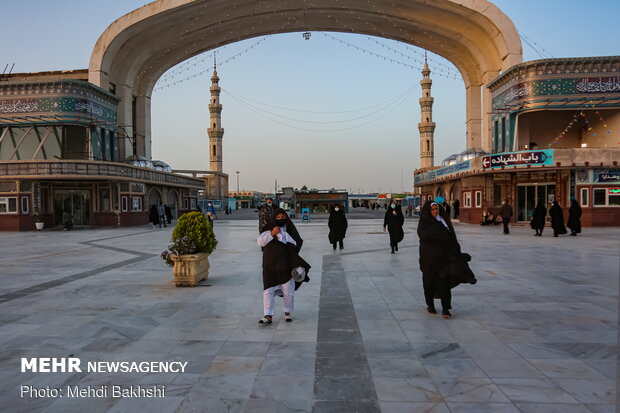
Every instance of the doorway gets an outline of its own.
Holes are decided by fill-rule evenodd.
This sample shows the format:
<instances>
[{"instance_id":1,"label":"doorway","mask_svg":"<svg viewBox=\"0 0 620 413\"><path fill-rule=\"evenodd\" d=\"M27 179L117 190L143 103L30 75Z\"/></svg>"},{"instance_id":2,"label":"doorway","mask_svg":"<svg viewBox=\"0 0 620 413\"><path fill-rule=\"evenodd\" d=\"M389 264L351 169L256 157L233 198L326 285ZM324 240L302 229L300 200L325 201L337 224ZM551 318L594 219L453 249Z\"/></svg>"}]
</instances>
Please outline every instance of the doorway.
<instances>
[{"instance_id":1,"label":"doorway","mask_svg":"<svg viewBox=\"0 0 620 413\"><path fill-rule=\"evenodd\" d=\"M548 204L552 203L555 199L556 189L556 185L538 184L527 184L523 185L518 185L517 189L516 212L516 222L529 222L532 218L533 213L536 206L539 201L545 203L545 206L548 210Z\"/></svg>"},{"instance_id":2,"label":"doorway","mask_svg":"<svg viewBox=\"0 0 620 413\"><path fill-rule=\"evenodd\" d=\"M73 216L74 227L82 227L90 225L90 200L91 196L89 190L58 190L54 192L54 213L55 225L64 225L70 216Z\"/></svg>"}]
</instances>

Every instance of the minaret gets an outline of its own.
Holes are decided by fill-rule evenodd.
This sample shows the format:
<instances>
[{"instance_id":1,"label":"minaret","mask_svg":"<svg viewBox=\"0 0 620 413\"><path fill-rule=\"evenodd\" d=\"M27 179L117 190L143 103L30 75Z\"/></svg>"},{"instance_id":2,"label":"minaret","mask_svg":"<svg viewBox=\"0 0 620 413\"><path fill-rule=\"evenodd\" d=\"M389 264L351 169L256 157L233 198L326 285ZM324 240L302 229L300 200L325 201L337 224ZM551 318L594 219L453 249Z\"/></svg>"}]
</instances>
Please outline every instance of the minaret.
<instances>
[{"instance_id":1,"label":"minaret","mask_svg":"<svg viewBox=\"0 0 620 413\"><path fill-rule=\"evenodd\" d=\"M428 66L426 59L426 51L425 54L425 63L422 71L423 77L421 81L422 92L422 96L419 100L421 108L421 121L418 126L420 134L420 168L427 168L433 167L434 161L434 136L435 124L432 120L432 107L434 99L431 95L431 89L432 81L430 78L431 71Z\"/></svg>"},{"instance_id":2,"label":"minaret","mask_svg":"<svg viewBox=\"0 0 620 413\"><path fill-rule=\"evenodd\" d=\"M221 90L218 83L219 79L216 69L215 57L214 60L214 70L213 75L211 78L212 84L210 88L211 98L209 105L210 117L210 124L208 130L210 153L210 166L208 170L223 173L222 164L222 141L224 130L221 126L221 115L222 107L219 101L219 98Z\"/></svg>"}]
</instances>

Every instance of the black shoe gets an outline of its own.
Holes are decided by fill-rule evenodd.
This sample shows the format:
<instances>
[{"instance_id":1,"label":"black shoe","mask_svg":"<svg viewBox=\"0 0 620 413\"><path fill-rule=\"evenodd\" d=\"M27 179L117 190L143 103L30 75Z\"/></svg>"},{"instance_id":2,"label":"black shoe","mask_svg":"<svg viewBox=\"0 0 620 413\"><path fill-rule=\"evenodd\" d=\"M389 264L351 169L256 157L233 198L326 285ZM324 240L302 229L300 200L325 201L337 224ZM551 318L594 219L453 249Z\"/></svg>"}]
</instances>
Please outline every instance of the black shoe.
<instances>
[{"instance_id":1,"label":"black shoe","mask_svg":"<svg viewBox=\"0 0 620 413\"><path fill-rule=\"evenodd\" d=\"M394 247L396 252L397 250L398 252L398 245L397 245Z\"/></svg>"},{"instance_id":2,"label":"black shoe","mask_svg":"<svg viewBox=\"0 0 620 413\"><path fill-rule=\"evenodd\" d=\"M558 235L556 234L554 234L554 237L558 237Z\"/></svg>"},{"instance_id":3,"label":"black shoe","mask_svg":"<svg viewBox=\"0 0 620 413\"><path fill-rule=\"evenodd\" d=\"M437 312L434 306L428 306L427 308L427 312L431 314L437 314Z\"/></svg>"},{"instance_id":4,"label":"black shoe","mask_svg":"<svg viewBox=\"0 0 620 413\"><path fill-rule=\"evenodd\" d=\"M442 317L446 319L447 319L451 318L451 314L449 310L447 309L443 309L442 312Z\"/></svg>"}]
</instances>

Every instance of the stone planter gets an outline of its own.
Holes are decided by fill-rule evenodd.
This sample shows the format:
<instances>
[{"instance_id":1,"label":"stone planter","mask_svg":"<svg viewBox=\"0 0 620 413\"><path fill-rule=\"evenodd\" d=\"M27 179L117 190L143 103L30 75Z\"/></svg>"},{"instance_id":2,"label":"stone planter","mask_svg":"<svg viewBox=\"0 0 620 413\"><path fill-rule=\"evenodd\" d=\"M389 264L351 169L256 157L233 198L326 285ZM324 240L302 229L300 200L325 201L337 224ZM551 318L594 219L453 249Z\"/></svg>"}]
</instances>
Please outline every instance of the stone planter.
<instances>
[{"instance_id":1,"label":"stone planter","mask_svg":"<svg viewBox=\"0 0 620 413\"><path fill-rule=\"evenodd\" d=\"M44 227L44 222L35 222L35 226L37 231L41 231Z\"/></svg>"},{"instance_id":2,"label":"stone planter","mask_svg":"<svg viewBox=\"0 0 620 413\"><path fill-rule=\"evenodd\" d=\"M187 286L194 287L201 281L207 279L210 265L208 258L210 254L206 253L197 253L199 254L185 255L171 255L170 257L174 262L173 270L174 282L177 287Z\"/></svg>"}]
</instances>

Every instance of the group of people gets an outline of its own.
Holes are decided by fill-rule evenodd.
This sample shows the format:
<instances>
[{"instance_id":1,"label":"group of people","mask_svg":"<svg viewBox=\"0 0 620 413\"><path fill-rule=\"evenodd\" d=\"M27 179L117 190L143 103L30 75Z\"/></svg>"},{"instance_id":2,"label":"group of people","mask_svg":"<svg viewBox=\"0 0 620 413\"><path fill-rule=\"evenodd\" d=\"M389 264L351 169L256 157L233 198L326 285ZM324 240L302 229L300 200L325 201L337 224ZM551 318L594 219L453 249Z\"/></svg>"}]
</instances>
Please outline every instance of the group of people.
<instances>
[{"instance_id":1,"label":"group of people","mask_svg":"<svg viewBox=\"0 0 620 413\"><path fill-rule=\"evenodd\" d=\"M571 236L575 236L581 232L581 221L582 209L576 200L572 199L567 223L565 227L563 210L556 199L552 204L549 210L554 237L567 233L567 226L571 231ZM494 215L489 212L484 214L480 225L498 224L502 222L504 227L503 233L507 235L510 233L509 228L509 224L513 216L513 210L509 203L509 199L504 199L498 214ZM541 236L545 227L547 212L544 202L539 201L534 210L532 216L530 223L530 227L535 230L535 236Z\"/></svg>"},{"instance_id":2,"label":"group of people","mask_svg":"<svg viewBox=\"0 0 620 413\"><path fill-rule=\"evenodd\" d=\"M556 199L549 210L549 214L551 218L551 225L555 238L568 232L566 228L567 226L571 231L570 236L577 236L578 233L581 233L581 221L582 209L578 202L574 199L573 199L570 206L568 220L566 226L564 223L564 215L562 207L561 207ZM546 221L547 211L543 202L539 202L536 207L533 213L532 219L530 223L531 228L536 231L535 236L542 236Z\"/></svg>"},{"instance_id":3,"label":"group of people","mask_svg":"<svg viewBox=\"0 0 620 413\"><path fill-rule=\"evenodd\" d=\"M149 220L155 229L158 224L160 229L162 225L165 227L172 222L173 217L171 208L166 204L159 202L159 205L153 204L150 209L149 214Z\"/></svg>"},{"instance_id":4,"label":"group of people","mask_svg":"<svg viewBox=\"0 0 620 413\"><path fill-rule=\"evenodd\" d=\"M273 323L275 296L283 297L284 322L293 322L294 294L304 282L309 282L308 273L311 267L300 255L303 240L286 211L273 205L273 199L268 198L259 212L259 233L257 241L263 252L263 315L258 322L262 327ZM451 318L451 289L462 283L475 284L477 281L468 263L471 259L470 254L462 253L450 218L443 206L441 201L435 202L427 201L421 209L417 231L420 241L420 256L419 261L427 310L430 314L437 314L434 303L435 298L441 300L443 318ZM404 234L403 228L404 218L400 205L395 202L391 202L385 214L383 229L389 233L391 253L398 252L398 243L402 241ZM341 205L334 205L330 210L328 239L334 250L343 248L348 223Z\"/></svg>"}]
</instances>

